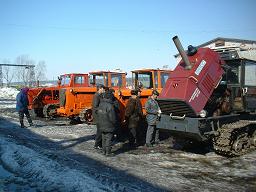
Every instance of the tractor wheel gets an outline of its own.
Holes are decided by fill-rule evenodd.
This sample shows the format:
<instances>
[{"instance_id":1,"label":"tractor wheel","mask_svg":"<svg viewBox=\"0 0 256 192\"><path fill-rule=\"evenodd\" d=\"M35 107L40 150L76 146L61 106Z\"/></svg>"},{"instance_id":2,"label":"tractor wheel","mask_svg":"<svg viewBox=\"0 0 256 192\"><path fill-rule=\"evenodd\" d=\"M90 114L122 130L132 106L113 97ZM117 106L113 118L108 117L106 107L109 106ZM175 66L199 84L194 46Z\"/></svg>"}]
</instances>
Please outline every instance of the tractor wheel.
<instances>
[{"instance_id":1,"label":"tractor wheel","mask_svg":"<svg viewBox=\"0 0 256 192\"><path fill-rule=\"evenodd\" d=\"M91 124L93 121L92 110L90 109L84 109L80 112L79 116L81 120L89 124Z\"/></svg>"},{"instance_id":2,"label":"tractor wheel","mask_svg":"<svg viewBox=\"0 0 256 192\"><path fill-rule=\"evenodd\" d=\"M45 105L43 109L43 113L44 117L50 118L55 116L57 113L57 109L56 111L57 107L57 106L53 104L47 104L49 105Z\"/></svg>"}]
</instances>

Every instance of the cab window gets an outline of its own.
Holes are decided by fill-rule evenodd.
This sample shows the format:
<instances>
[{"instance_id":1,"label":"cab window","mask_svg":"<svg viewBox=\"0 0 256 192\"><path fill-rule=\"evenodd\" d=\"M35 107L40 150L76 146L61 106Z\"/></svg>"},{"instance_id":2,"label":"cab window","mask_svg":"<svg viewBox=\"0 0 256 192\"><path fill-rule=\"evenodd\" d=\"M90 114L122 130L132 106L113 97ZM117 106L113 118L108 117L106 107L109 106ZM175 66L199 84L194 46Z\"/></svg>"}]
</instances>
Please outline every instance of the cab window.
<instances>
[{"instance_id":1,"label":"cab window","mask_svg":"<svg viewBox=\"0 0 256 192\"><path fill-rule=\"evenodd\" d=\"M61 80L61 85L69 85L71 80L71 79L70 75L65 75L67 76L63 76Z\"/></svg>"},{"instance_id":2,"label":"cab window","mask_svg":"<svg viewBox=\"0 0 256 192\"><path fill-rule=\"evenodd\" d=\"M104 76L102 75L90 75L90 84L96 85L100 84L104 85Z\"/></svg>"},{"instance_id":3,"label":"cab window","mask_svg":"<svg viewBox=\"0 0 256 192\"><path fill-rule=\"evenodd\" d=\"M256 67L255 63L249 62L248 61L245 65L245 85L250 86L256 86Z\"/></svg>"},{"instance_id":4,"label":"cab window","mask_svg":"<svg viewBox=\"0 0 256 192\"><path fill-rule=\"evenodd\" d=\"M116 86L121 87L122 83L122 75L120 74L112 74L111 77L111 86L114 87L118 87Z\"/></svg>"},{"instance_id":5,"label":"cab window","mask_svg":"<svg viewBox=\"0 0 256 192\"><path fill-rule=\"evenodd\" d=\"M229 84L239 84L241 79L240 78L241 66L237 64L233 64L229 66L232 66L227 70L226 75L222 80L223 81L224 81Z\"/></svg>"},{"instance_id":6,"label":"cab window","mask_svg":"<svg viewBox=\"0 0 256 192\"><path fill-rule=\"evenodd\" d=\"M161 73L161 82L162 88L165 86L166 82L169 77L169 73Z\"/></svg>"},{"instance_id":7,"label":"cab window","mask_svg":"<svg viewBox=\"0 0 256 192\"><path fill-rule=\"evenodd\" d=\"M138 86L144 88L153 88L152 75L152 73L150 72L148 73L139 73L138 76Z\"/></svg>"},{"instance_id":8,"label":"cab window","mask_svg":"<svg viewBox=\"0 0 256 192\"><path fill-rule=\"evenodd\" d=\"M158 81L158 72L156 71L155 70L154 74L155 88L159 88Z\"/></svg>"},{"instance_id":9,"label":"cab window","mask_svg":"<svg viewBox=\"0 0 256 192\"><path fill-rule=\"evenodd\" d=\"M74 84L83 84L84 82L84 76L75 76L74 82L76 83Z\"/></svg>"}]
</instances>

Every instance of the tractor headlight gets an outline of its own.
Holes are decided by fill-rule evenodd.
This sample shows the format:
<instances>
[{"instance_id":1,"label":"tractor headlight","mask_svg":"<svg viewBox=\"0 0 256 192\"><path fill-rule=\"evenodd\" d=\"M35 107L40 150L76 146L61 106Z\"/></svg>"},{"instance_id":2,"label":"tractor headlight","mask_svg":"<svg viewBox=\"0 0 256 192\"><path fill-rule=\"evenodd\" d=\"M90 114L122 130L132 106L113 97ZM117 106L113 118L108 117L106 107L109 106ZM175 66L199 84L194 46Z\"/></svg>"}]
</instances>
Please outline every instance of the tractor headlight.
<instances>
[{"instance_id":1,"label":"tractor headlight","mask_svg":"<svg viewBox=\"0 0 256 192\"><path fill-rule=\"evenodd\" d=\"M199 114L200 117L205 118L207 115L207 111L203 110L201 110Z\"/></svg>"}]
</instances>

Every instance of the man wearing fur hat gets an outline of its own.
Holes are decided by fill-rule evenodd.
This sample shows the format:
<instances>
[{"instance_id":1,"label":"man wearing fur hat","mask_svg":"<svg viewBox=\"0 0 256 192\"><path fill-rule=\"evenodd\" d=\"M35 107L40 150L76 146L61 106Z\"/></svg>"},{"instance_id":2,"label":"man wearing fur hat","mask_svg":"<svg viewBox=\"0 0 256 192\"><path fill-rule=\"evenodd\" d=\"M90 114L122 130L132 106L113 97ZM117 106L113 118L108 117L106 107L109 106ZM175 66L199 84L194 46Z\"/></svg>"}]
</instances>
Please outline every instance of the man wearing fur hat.
<instances>
[{"instance_id":1,"label":"man wearing fur hat","mask_svg":"<svg viewBox=\"0 0 256 192\"><path fill-rule=\"evenodd\" d=\"M129 131L129 143L131 148L136 147L136 146L138 143L138 138L137 131L139 123L142 118L143 114L142 110L142 106L140 101L138 98L138 90L131 90L131 97L130 97L126 106L125 113L125 122L127 123Z\"/></svg>"}]
</instances>

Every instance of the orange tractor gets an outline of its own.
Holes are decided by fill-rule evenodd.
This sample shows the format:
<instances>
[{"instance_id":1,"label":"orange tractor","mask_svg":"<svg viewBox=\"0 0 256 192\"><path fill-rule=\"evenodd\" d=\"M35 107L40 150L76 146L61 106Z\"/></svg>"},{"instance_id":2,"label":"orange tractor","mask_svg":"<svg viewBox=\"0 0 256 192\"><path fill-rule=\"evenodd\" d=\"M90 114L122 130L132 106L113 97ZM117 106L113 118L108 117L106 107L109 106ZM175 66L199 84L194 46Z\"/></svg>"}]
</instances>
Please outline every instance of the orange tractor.
<instances>
[{"instance_id":1,"label":"orange tractor","mask_svg":"<svg viewBox=\"0 0 256 192\"><path fill-rule=\"evenodd\" d=\"M127 87L126 76L126 72L110 71L104 71L90 72L90 82L91 86L87 87L70 87L61 89L60 94L60 106L57 110L57 115L69 117L71 119L75 119L79 116L81 120L87 122L87 123L92 122L92 109L91 111L92 101L93 97L96 91L96 84L102 84L107 87L114 89L115 91L114 95L118 99L120 107L120 115L122 120L124 117L124 113L126 104L130 96L131 96L130 91L135 88L141 90L141 96L140 96L143 108L147 99L151 94L153 89L157 89L160 93L165 83L169 76L170 70L150 69L132 70L132 84L130 88Z\"/></svg>"},{"instance_id":2,"label":"orange tractor","mask_svg":"<svg viewBox=\"0 0 256 192\"><path fill-rule=\"evenodd\" d=\"M126 87L126 73L119 71L95 71L90 73L90 86L80 87L70 87L61 89L60 94L60 106L57 110L57 116L63 116L67 117L71 119L75 119L79 116L81 120L88 122L92 122L91 109L92 101L93 97L97 90L96 85L98 84L102 84L107 87L112 88L115 90L119 90Z\"/></svg>"},{"instance_id":3,"label":"orange tractor","mask_svg":"<svg viewBox=\"0 0 256 192\"><path fill-rule=\"evenodd\" d=\"M29 109L34 111L36 116L43 117L49 117L54 116L52 115L56 113L56 108L60 107L59 106L59 95L60 89L64 88L73 87L82 87L89 86L88 74L79 74L74 73L70 74L66 74L62 75L58 78L57 86L47 87L42 87L30 88L28 95L29 105Z\"/></svg>"}]
</instances>

